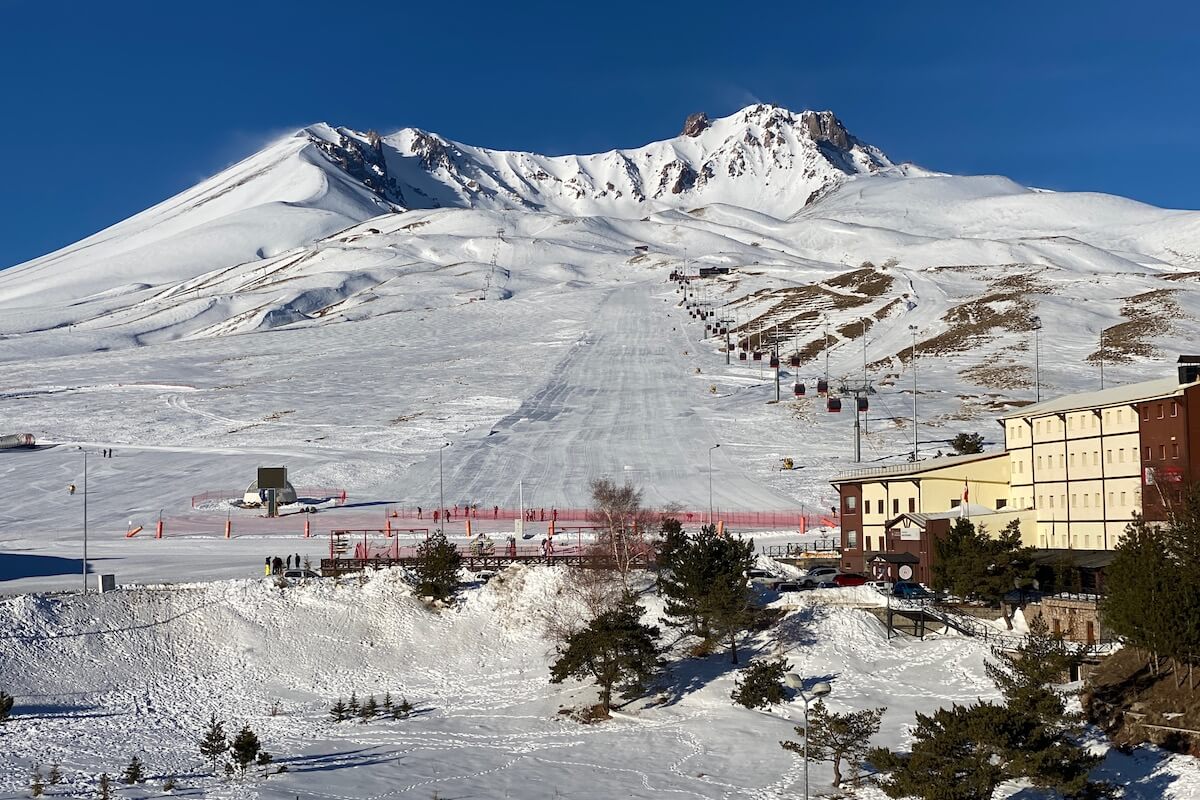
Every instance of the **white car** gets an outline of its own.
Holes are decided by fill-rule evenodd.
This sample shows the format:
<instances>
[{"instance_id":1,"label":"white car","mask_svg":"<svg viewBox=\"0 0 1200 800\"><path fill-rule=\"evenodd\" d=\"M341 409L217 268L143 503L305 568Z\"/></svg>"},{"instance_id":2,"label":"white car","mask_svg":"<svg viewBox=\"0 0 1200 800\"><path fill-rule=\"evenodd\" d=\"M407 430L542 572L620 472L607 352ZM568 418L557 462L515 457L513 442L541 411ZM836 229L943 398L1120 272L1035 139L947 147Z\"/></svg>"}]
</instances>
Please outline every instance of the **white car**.
<instances>
[{"instance_id":1,"label":"white car","mask_svg":"<svg viewBox=\"0 0 1200 800\"><path fill-rule=\"evenodd\" d=\"M836 567L826 566L812 568L798 581L802 586L809 587L816 587L823 583L830 583L840 572Z\"/></svg>"}]
</instances>

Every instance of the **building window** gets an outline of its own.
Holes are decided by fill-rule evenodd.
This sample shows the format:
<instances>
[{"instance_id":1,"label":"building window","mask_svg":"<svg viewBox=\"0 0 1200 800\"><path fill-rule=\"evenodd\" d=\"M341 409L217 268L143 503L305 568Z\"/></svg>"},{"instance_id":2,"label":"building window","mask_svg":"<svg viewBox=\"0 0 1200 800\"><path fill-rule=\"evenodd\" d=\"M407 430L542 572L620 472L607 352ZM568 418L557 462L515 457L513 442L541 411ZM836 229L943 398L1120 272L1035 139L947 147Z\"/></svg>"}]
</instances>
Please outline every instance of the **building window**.
<instances>
[{"instance_id":1,"label":"building window","mask_svg":"<svg viewBox=\"0 0 1200 800\"><path fill-rule=\"evenodd\" d=\"M1072 467L1076 466L1076 455L1073 451L1070 455L1070 466Z\"/></svg>"},{"instance_id":2,"label":"building window","mask_svg":"<svg viewBox=\"0 0 1200 800\"><path fill-rule=\"evenodd\" d=\"M961 504L961 499L957 498L950 500L950 505L951 509L958 508Z\"/></svg>"},{"instance_id":3,"label":"building window","mask_svg":"<svg viewBox=\"0 0 1200 800\"><path fill-rule=\"evenodd\" d=\"M1065 465L1065 461L1064 454L1060 453L1058 455L1059 467L1061 470Z\"/></svg>"},{"instance_id":4,"label":"building window","mask_svg":"<svg viewBox=\"0 0 1200 800\"><path fill-rule=\"evenodd\" d=\"M1111 416L1110 412L1106 411L1105 410L1103 419L1106 426L1111 424Z\"/></svg>"},{"instance_id":5,"label":"building window","mask_svg":"<svg viewBox=\"0 0 1200 800\"><path fill-rule=\"evenodd\" d=\"M1042 469L1043 467L1043 457L1039 455L1037 458L1037 465L1038 469Z\"/></svg>"},{"instance_id":6,"label":"building window","mask_svg":"<svg viewBox=\"0 0 1200 800\"><path fill-rule=\"evenodd\" d=\"M1045 505L1045 495L1038 495L1038 506L1044 509Z\"/></svg>"},{"instance_id":7,"label":"building window","mask_svg":"<svg viewBox=\"0 0 1200 800\"><path fill-rule=\"evenodd\" d=\"M1050 495L1049 498L1049 508L1053 509L1055 506L1055 499L1054 495Z\"/></svg>"},{"instance_id":8,"label":"building window","mask_svg":"<svg viewBox=\"0 0 1200 800\"><path fill-rule=\"evenodd\" d=\"M1113 452L1111 448L1106 450L1106 461L1109 465L1113 463Z\"/></svg>"},{"instance_id":9,"label":"building window","mask_svg":"<svg viewBox=\"0 0 1200 800\"><path fill-rule=\"evenodd\" d=\"M895 515L899 514L899 499L895 497L892 501L892 514Z\"/></svg>"},{"instance_id":10,"label":"building window","mask_svg":"<svg viewBox=\"0 0 1200 800\"><path fill-rule=\"evenodd\" d=\"M1075 424L1075 420L1073 416L1068 416L1068 423L1070 430L1074 430Z\"/></svg>"},{"instance_id":11,"label":"building window","mask_svg":"<svg viewBox=\"0 0 1200 800\"><path fill-rule=\"evenodd\" d=\"M1170 417L1178 417L1178 403L1175 401L1171 401L1171 412Z\"/></svg>"},{"instance_id":12,"label":"building window","mask_svg":"<svg viewBox=\"0 0 1200 800\"><path fill-rule=\"evenodd\" d=\"M1123 507L1127 506L1126 499L1126 492L1121 490L1120 495L1120 506Z\"/></svg>"},{"instance_id":13,"label":"building window","mask_svg":"<svg viewBox=\"0 0 1200 800\"><path fill-rule=\"evenodd\" d=\"M1145 459L1148 461L1152 459L1152 448L1148 444L1145 448Z\"/></svg>"},{"instance_id":14,"label":"building window","mask_svg":"<svg viewBox=\"0 0 1200 800\"><path fill-rule=\"evenodd\" d=\"M1119 463L1124 463L1125 461L1126 452L1125 448L1118 448Z\"/></svg>"},{"instance_id":15,"label":"building window","mask_svg":"<svg viewBox=\"0 0 1200 800\"><path fill-rule=\"evenodd\" d=\"M1089 497L1086 493L1082 495L1083 503L1083 507L1086 508L1089 506Z\"/></svg>"},{"instance_id":16,"label":"building window","mask_svg":"<svg viewBox=\"0 0 1200 800\"><path fill-rule=\"evenodd\" d=\"M1042 432L1042 421L1038 420L1036 423L1036 433L1040 436Z\"/></svg>"},{"instance_id":17,"label":"building window","mask_svg":"<svg viewBox=\"0 0 1200 800\"><path fill-rule=\"evenodd\" d=\"M1093 453L1093 465L1097 467L1100 463L1100 457L1099 450L1095 450Z\"/></svg>"},{"instance_id":18,"label":"building window","mask_svg":"<svg viewBox=\"0 0 1200 800\"><path fill-rule=\"evenodd\" d=\"M1118 409L1116 413L1116 420L1119 425L1123 422L1123 409Z\"/></svg>"},{"instance_id":19,"label":"building window","mask_svg":"<svg viewBox=\"0 0 1200 800\"><path fill-rule=\"evenodd\" d=\"M1111 491L1109 491L1107 497L1109 506L1114 506L1114 493Z\"/></svg>"},{"instance_id":20,"label":"building window","mask_svg":"<svg viewBox=\"0 0 1200 800\"><path fill-rule=\"evenodd\" d=\"M881 515L885 513L885 507L883 498L877 501L877 513Z\"/></svg>"},{"instance_id":21,"label":"building window","mask_svg":"<svg viewBox=\"0 0 1200 800\"><path fill-rule=\"evenodd\" d=\"M847 544L848 548L856 548L858 541L858 531L851 529L847 531Z\"/></svg>"},{"instance_id":22,"label":"building window","mask_svg":"<svg viewBox=\"0 0 1200 800\"><path fill-rule=\"evenodd\" d=\"M864 536L864 550L869 552L872 548L872 538L869 536Z\"/></svg>"},{"instance_id":23,"label":"building window","mask_svg":"<svg viewBox=\"0 0 1200 800\"><path fill-rule=\"evenodd\" d=\"M1164 404L1160 402L1157 406L1157 419L1164 419Z\"/></svg>"},{"instance_id":24,"label":"building window","mask_svg":"<svg viewBox=\"0 0 1200 800\"><path fill-rule=\"evenodd\" d=\"M845 508L847 513L854 513L857 507L857 498L853 495L848 495L845 499Z\"/></svg>"},{"instance_id":25,"label":"building window","mask_svg":"<svg viewBox=\"0 0 1200 800\"><path fill-rule=\"evenodd\" d=\"M1008 503L1007 499L997 499L996 504L997 510L1002 509L1007 507Z\"/></svg>"},{"instance_id":26,"label":"building window","mask_svg":"<svg viewBox=\"0 0 1200 800\"><path fill-rule=\"evenodd\" d=\"M1180 456L1180 449L1178 443L1172 443L1172 458L1177 460Z\"/></svg>"},{"instance_id":27,"label":"building window","mask_svg":"<svg viewBox=\"0 0 1200 800\"><path fill-rule=\"evenodd\" d=\"M1060 504L1063 509L1067 508L1066 501L1066 496L1067 495L1064 494L1060 495Z\"/></svg>"},{"instance_id":28,"label":"building window","mask_svg":"<svg viewBox=\"0 0 1200 800\"><path fill-rule=\"evenodd\" d=\"M916 512L916 498L908 498L908 510L911 514Z\"/></svg>"},{"instance_id":29,"label":"building window","mask_svg":"<svg viewBox=\"0 0 1200 800\"><path fill-rule=\"evenodd\" d=\"M1150 418L1149 407L1145 405L1141 407L1142 415L1142 421L1149 421Z\"/></svg>"},{"instance_id":30,"label":"building window","mask_svg":"<svg viewBox=\"0 0 1200 800\"><path fill-rule=\"evenodd\" d=\"M1098 492L1094 494L1095 504L1096 507L1099 508L1101 507L1101 493Z\"/></svg>"},{"instance_id":31,"label":"building window","mask_svg":"<svg viewBox=\"0 0 1200 800\"><path fill-rule=\"evenodd\" d=\"M1078 505L1078 499L1076 494L1072 493L1071 498L1071 504L1074 505Z\"/></svg>"},{"instance_id":32,"label":"building window","mask_svg":"<svg viewBox=\"0 0 1200 800\"><path fill-rule=\"evenodd\" d=\"M1166 459L1166 448L1165 444L1159 444L1159 457L1162 461Z\"/></svg>"}]
</instances>

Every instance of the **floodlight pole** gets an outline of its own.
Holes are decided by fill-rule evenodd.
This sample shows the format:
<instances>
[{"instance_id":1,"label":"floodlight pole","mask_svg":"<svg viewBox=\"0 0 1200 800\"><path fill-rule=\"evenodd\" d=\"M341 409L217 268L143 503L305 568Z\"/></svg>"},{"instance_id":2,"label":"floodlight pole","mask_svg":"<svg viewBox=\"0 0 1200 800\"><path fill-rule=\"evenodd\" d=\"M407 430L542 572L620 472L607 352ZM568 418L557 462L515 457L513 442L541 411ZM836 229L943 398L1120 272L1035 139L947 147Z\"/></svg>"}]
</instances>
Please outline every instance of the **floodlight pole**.
<instances>
[{"instance_id":1,"label":"floodlight pole","mask_svg":"<svg viewBox=\"0 0 1200 800\"><path fill-rule=\"evenodd\" d=\"M1100 374L1100 389L1104 390L1104 329L1101 327L1100 336L1099 360Z\"/></svg>"},{"instance_id":2,"label":"floodlight pole","mask_svg":"<svg viewBox=\"0 0 1200 800\"><path fill-rule=\"evenodd\" d=\"M825 682L819 682L813 685L807 695L804 690L802 679L797 675L790 673L784 676L786 683L795 690L804 703L804 800L809 800L809 767L808 742L810 737L809 722L809 705L812 700L821 698L829 694L832 686Z\"/></svg>"},{"instance_id":3,"label":"floodlight pole","mask_svg":"<svg viewBox=\"0 0 1200 800\"><path fill-rule=\"evenodd\" d=\"M439 447L439 499L441 504L439 517L440 521L439 528L439 533L444 533L444 526L446 511L446 507L444 501L444 484L443 461L443 450L450 445L449 441Z\"/></svg>"},{"instance_id":4,"label":"floodlight pole","mask_svg":"<svg viewBox=\"0 0 1200 800\"><path fill-rule=\"evenodd\" d=\"M867 317L860 317L860 324L862 329L863 349L863 381L865 386L867 379ZM868 432L868 412L864 410L862 427L864 433ZM858 412L856 402L856 415Z\"/></svg>"}]
</instances>

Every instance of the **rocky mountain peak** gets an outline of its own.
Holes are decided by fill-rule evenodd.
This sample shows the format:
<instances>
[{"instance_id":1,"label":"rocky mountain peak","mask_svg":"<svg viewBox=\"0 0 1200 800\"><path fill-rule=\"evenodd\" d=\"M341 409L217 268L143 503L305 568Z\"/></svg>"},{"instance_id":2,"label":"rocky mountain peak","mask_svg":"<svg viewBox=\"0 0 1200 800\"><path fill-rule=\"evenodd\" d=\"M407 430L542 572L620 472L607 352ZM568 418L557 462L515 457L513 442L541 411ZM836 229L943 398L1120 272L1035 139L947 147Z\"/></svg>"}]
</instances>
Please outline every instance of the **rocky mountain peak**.
<instances>
[{"instance_id":1,"label":"rocky mountain peak","mask_svg":"<svg viewBox=\"0 0 1200 800\"><path fill-rule=\"evenodd\" d=\"M709 118L705 112L697 112L687 116L681 135L694 138L698 136L710 127L711 123Z\"/></svg>"}]
</instances>

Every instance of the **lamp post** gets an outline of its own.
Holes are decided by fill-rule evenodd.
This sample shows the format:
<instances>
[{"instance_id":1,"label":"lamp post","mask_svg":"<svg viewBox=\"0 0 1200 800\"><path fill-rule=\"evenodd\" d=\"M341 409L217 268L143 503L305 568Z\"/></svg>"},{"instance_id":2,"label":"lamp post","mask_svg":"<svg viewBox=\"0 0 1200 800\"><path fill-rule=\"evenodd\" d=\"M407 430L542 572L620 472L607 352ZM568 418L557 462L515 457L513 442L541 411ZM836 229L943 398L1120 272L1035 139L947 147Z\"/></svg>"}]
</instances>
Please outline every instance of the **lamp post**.
<instances>
[{"instance_id":1,"label":"lamp post","mask_svg":"<svg viewBox=\"0 0 1200 800\"><path fill-rule=\"evenodd\" d=\"M444 533L444 524L446 511L446 507L444 501L444 484L443 461L443 452L446 447L450 446L450 442L446 442L439 447L439 488L440 512L439 516L440 520L439 529L439 533Z\"/></svg>"},{"instance_id":2,"label":"lamp post","mask_svg":"<svg viewBox=\"0 0 1200 800\"><path fill-rule=\"evenodd\" d=\"M1039 316L1033 316L1031 319L1034 327L1035 349L1035 379L1036 401L1040 403L1040 339L1041 321Z\"/></svg>"},{"instance_id":3,"label":"lamp post","mask_svg":"<svg viewBox=\"0 0 1200 800\"><path fill-rule=\"evenodd\" d=\"M712 451L720 447L719 443L712 445L708 450L708 472L709 494L709 517L708 521L710 525L713 524L713 500L712 477Z\"/></svg>"},{"instance_id":4,"label":"lamp post","mask_svg":"<svg viewBox=\"0 0 1200 800\"><path fill-rule=\"evenodd\" d=\"M787 685L795 690L804 703L804 721L805 725L804 744L804 799L809 800L809 762L808 755L809 725L809 704L811 700L818 699L829 694L831 690L830 684L826 682L817 682L810 689L808 695L804 691L803 678L793 673L784 674L784 680Z\"/></svg>"},{"instance_id":5,"label":"lamp post","mask_svg":"<svg viewBox=\"0 0 1200 800\"><path fill-rule=\"evenodd\" d=\"M909 323L908 328L912 336L912 346L910 359L912 370L912 375L913 385L912 389L913 395L912 399L913 415L913 455L912 460L915 464L919 457L919 442L918 427L917 404L917 367L916 356L917 326Z\"/></svg>"},{"instance_id":6,"label":"lamp post","mask_svg":"<svg viewBox=\"0 0 1200 800\"><path fill-rule=\"evenodd\" d=\"M83 457L83 513L82 580L83 593L87 594L88 590L87 578L88 572L88 511L87 507L88 497L88 468L87 463L88 451L80 446Z\"/></svg>"}]
</instances>

